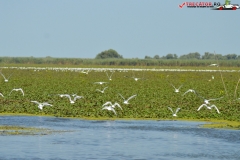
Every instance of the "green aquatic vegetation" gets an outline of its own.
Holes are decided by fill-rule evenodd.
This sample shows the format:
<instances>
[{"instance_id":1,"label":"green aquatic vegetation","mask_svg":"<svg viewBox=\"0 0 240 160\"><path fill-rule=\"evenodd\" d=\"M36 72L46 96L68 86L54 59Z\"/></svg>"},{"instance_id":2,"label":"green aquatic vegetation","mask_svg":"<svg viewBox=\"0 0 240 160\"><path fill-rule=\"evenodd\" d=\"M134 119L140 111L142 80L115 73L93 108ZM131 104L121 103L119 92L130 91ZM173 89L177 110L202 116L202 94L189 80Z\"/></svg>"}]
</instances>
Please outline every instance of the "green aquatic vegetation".
<instances>
[{"instance_id":1,"label":"green aquatic vegetation","mask_svg":"<svg viewBox=\"0 0 240 160\"><path fill-rule=\"evenodd\" d=\"M239 121L235 121L219 120L211 120L211 122L203 125L203 127L208 128L215 128L230 129L234 129L239 130L240 128L240 123Z\"/></svg>"},{"instance_id":2,"label":"green aquatic vegetation","mask_svg":"<svg viewBox=\"0 0 240 160\"><path fill-rule=\"evenodd\" d=\"M133 71L123 72L117 71L113 74L112 81L109 81L104 71L100 72L91 71L88 75L79 72L71 71L65 71L43 70L39 71L14 69L14 73L10 80L6 83L0 79L0 91L5 96L0 98L0 113L21 113L39 115L50 115L58 117L77 117L100 118L104 117L119 118L142 118L159 119L172 118L172 113L166 108L169 106L173 108L181 107L181 109L178 113L176 119L184 118L189 119L193 118L197 119L212 118L222 120L239 121L240 110L239 108L240 100L234 99L235 89L237 98L239 94L239 89L235 87L239 79L239 73L235 72L222 72L223 79L229 96L226 95L219 72L190 72L186 71L182 72L166 71L167 72L145 71ZM189 93L183 96L181 95L190 88L196 90L198 94L208 99L213 98L223 97L222 99L210 102L219 108L220 114L217 114L216 109L211 110L204 108L197 112L198 107L203 103L203 99L193 93ZM110 111L102 110L102 106L106 101L117 102L122 106L123 110L116 109L117 116ZM57 94L76 94L84 97L83 99L79 99L73 104L70 103L68 98L62 98ZM47 102L53 105L52 107L48 106L44 107L43 110L39 110L36 104L30 102L34 100L41 102ZM25 95L24 97L17 93L7 96L13 88L23 88ZM121 93L125 98L137 94L137 96L129 101L128 105L123 104L122 98L117 94ZM169 84L171 83L177 86L183 85L179 93L175 93L173 87ZM123 76L131 77L133 74L137 77L143 77L146 79L136 81L132 78L127 78ZM102 89L107 86L104 94L96 91L96 89ZM93 83L99 81L105 81L109 83L101 85ZM11 73L13 69L2 69L6 74ZM213 74L214 79L211 78Z\"/></svg>"},{"instance_id":3,"label":"green aquatic vegetation","mask_svg":"<svg viewBox=\"0 0 240 160\"><path fill-rule=\"evenodd\" d=\"M47 135L55 133L67 132L65 131L58 131L42 128L27 127L19 126L15 126L3 125L5 126L0 126L0 135Z\"/></svg>"}]
</instances>

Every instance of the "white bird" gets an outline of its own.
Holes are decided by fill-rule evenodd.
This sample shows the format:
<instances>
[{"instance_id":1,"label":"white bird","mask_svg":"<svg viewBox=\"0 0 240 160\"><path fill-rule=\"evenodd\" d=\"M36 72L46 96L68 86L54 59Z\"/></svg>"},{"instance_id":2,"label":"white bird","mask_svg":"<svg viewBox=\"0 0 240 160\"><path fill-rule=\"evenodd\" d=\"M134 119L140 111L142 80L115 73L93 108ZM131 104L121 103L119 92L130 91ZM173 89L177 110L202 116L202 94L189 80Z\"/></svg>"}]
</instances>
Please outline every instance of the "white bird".
<instances>
[{"instance_id":1,"label":"white bird","mask_svg":"<svg viewBox=\"0 0 240 160\"><path fill-rule=\"evenodd\" d=\"M132 78L136 81L141 80L139 79L143 79L144 78L139 78L132 76L134 77L123 76L127 78Z\"/></svg>"},{"instance_id":2,"label":"white bird","mask_svg":"<svg viewBox=\"0 0 240 160\"><path fill-rule=\"evenodd\" d=\"M42 110L44 106L52 106L52 105L46 102L40 103L37 101L30 101L36 104L38 104L38 108Z\"/></svg>"},{"instance_id":3,"label":"white bird","mask_svg":"<svg viewBox=\"0 0 240 160\"><path fill-rule=\"evenodd\" d=\"M116 102L113 104L109 101L107 102L104 104L103 103L103 107L109 105L113 108L117 107L116 106L120 108L122 111L122 108L119 103Z\"/></svg>"},{"instance_id":4,"label":"white bird","mask_svg":"<svg viewBox=\"0 0 240 160\"><path fill-rule=\"evenodd\" d=\"M213 74L211 79L208 80L210 81L214 79L214 78Z\"/></svg>"},{"instance_id":5,"label":"white bird","mask_svg":"<svg viewBox=\"0 0 240 160\"><path fill-rule=\"evenodd\" d=\"M106 86L103 90L97 89L95 90L100 92L103 93L104 93L105 89L109 88L107 87Z\"/></svg>"},{"instance_id":6,"label":"white bird","mask_svg":"<svg viewBox=\"0 0 240 160\"><path fill-rule=\"evenodd\" d=\"M110 76L108 75L107 71L105 72L107 76L110 81L113 79L111 78L114 72L112 72Z\"/></svg>"},{"instance_id":7,"label":"white bird","mask_svg":"<svg viewBox=\"0 0 240 160\"><path fill-rule=\"evenodd\" d=\"M188 93L191 92L195 94L196 94L195 90L191 89L187 90L182 96L183 96Z\"/></svg>"},{"instance_id":8,"label":"white bird","mask_svg":"<svg viewBox=\"0 0 240 160\"><path fill-rule=\"evenodd\" d=\"M113 111L116 116L117 114L113 107L111 106L106 106L102 108L102 110L107 109L105 110Z\"/></svg>"},{"instance_id":9,"label":"white bird","mask_svg":"<svg viewBox=\"0 0 240 160\"><path fill-rule=\"evenodd\" d=\"M144 72L142 72L142 77L140 78L139 76L139 78L135 76L135 74L132 69L132 72L133 76L129 78L132 78L136 81L141 80L139 79L144 80L145 80L144 76Z\"/></svg>"},{"instance_id":10,"label":"white bird","mask_svg":"<svg viewBox=\"0 0 240 160\"><path fill-rule=\"evenodd\" d=\"M73 97L77 96L77 94L72 94Z\"/></svg>"},{"instance_id":11,"label":"white bird","mask_svg":"<svg viewBox=\"0 0 240 160\"><path fill-rule=\"evenodd\" d=\"M21 91L24 97L24 90L23 92L22 88L17 88L19 89L14 89L9 93L9 97L11 95L12 91Z\"/></svg>"},{"instance_id":12,"label":"white bird","mask_svg":"<svg viewBox=\"0 0 240 160\"><path fill-rule=\"evenodd\" d=\"M93 84L100 84L101 85L105 83L109 83L107 82L96 82Z\"/></svg>"},{"instance_id":13,"label":"white bird","mask_svg":"<svg viewBox=\"0 0 240 160\"><path fill-rule=\"evenodd\" d=\"M137 81L141 79L142 78L132 77L135 81Z\"/></svg>"},{"instance_id":14,"label":"white bird","mask_svg":"<svg viewBox=\"0 0 240 160\"><path fill-rule=\"evenodd\" d=\"M178 112L180 109L181 108L177 108L175 112L175 114L172 109L173 108L168 107L168 109L172 112L174 117L176 117Z\"/></svg>"},{"instance_id":15,"label":"white bird","mask_svg":"<svg viewBox=\"0 0 240 160\"><path fill-rule=\"evenodd\" d=\"M4 97L2 93L0 93L0 96Z\"/></svg>"},{"instance_id":16,"label":"white bird","mask_svg":"<svg viewBox=\"0 0 240 160\"><path fill-rule=\"evenodd\" d=\"M215 108L216 109L218 113L220 113L218 109L215 105L208 106L207 104L203 104L198 108L197 112L198 111L203 107L205 106L208 110L209 109Z\"/></svg>"},{"instance_id":17,"label":"white bird","mask_svg":"<svg viewBox=\"0 0 240 160\"><path fill-rule=\"evenodd\" d=\"M4 79L5 82L9 82L8 81L12 74L7 78L0 72L0 73Z\"/></svg>"},{"instance_id":18,"label":"white bird","mask_svg":"<svg viewBox=\"0 0 240 160\"><path fill-rule=\"evenodd\" d=\"M174 85L170 83L175 90L174 92L178 93L180 89L183 85L182 85L178 88L177 89Z\"/></svg>"},{"instance_id":19,"label":"white bird","mask_svg":"<svg viewBox=\"0 0 240 160\"><path fill-rule=\"evenodd\" d=\"M222 98L224 97L222 97L214 99L206 99L203 97L198 95L199 97L203 99L205 104L210 104L210 101L218 100Z\"/></svg>"},{"instance_id":20,"label":"white bird","mask_svg":"<svg viewBox=\"0 0 240 160\"><path fill-rule=\"evenodd\" d=\"M87 71L81 71L81 73L88 74L90 70L89 68Z\"/></svg>"},{"instance_id":21,"label":"white bird","mask_svg":"<svg viewBox=\"0 0 240 160\"><path fill-rule=\"evenodd\" d=\"M124 101L123 103L125 104L129 104L128 101L138 95L134 95L128 98L127 101L119 92L119 94Z\"/></svg>"},{"instance_id":22,"label":"white bird","mask_svg":"<svg viewBox=\"0 0 240 160\"><path fill-rule=\"evenodd\" d=\"M218 64L211 64L208 66L217 66L218 68Z\"/></svg>"},{"instance_id":23,"label":"white bird","mask_svg":"<svg viewBox=\"0 0 240 160\"><path fill-rule=\"evenodd\" d=\"M74 99L72 100L71 96L68 94L59 94L60 97L65 97L69 98L71 104L74 104L77 99L83 98L83 96L79 96L75 94L73 95Z\"/></svg>"}]
</instances>

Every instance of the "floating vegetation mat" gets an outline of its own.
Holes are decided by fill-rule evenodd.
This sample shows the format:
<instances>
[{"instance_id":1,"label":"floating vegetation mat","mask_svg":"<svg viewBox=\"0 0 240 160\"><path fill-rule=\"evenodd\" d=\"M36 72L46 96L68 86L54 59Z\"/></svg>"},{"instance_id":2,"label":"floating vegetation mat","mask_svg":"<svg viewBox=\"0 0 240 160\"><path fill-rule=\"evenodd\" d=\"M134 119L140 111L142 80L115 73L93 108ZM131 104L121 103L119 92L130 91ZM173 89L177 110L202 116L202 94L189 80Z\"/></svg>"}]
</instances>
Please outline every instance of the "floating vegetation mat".
<instances>
[{"instance_id":1,"label":"floating vegetation mat","mask_svg":"<svg viewBox=\"0 0 240 160\"><path fill-rule=\"evenodd\" d=\"M224 129L231 129L240 130L240 122L234 121L227 121L221 120L223 121L218 121L214 122L214 121L210 123L208 123L203 125L204 128L209 128Z\"/></svg>"},{"instance_id":2,"label":"floating vegetation mat","mask_svg":"<svg viewBox=\"0 0 240 160\"><path fill-rule=\"evenodd\" d=\"M20 126L11 126L8 125L4 126L0 126L0 135L46 135L65 132L71 132L69 131L62 131L54 130L43 128L26 127Z\"/></svg>"}]
</instances>

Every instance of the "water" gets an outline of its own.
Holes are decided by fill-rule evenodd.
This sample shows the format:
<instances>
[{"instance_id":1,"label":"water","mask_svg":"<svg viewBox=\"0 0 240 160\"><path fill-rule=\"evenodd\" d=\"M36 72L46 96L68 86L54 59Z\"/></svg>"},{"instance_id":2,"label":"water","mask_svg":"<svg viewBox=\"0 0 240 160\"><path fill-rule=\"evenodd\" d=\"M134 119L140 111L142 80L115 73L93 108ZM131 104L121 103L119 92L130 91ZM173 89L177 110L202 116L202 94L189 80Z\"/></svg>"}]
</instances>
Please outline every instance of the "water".
<instances>
[{"instance_id":1,"label":"water","mask_svg":"<svg viewBox=\"0 0 240 160\"><path fill-rule=\"evenodd\" d=\"M10 135L0 136L0 159L34 159L38 160L45 159L97 159L117 159L121 160L125 159L142 160L156 159L163 160L211 160L240 159L240 154L239 150L240 146L240 131L230 130L207 129L199 127L203 122L168 121L137 121L133 120L99 121L82 120L74 119L48 117L8 116L0 116L0 125L14 125L27 126L52 129L56 131L68 131L66 132L57 132L47 135Z\"/></svg>"}]
</instances>

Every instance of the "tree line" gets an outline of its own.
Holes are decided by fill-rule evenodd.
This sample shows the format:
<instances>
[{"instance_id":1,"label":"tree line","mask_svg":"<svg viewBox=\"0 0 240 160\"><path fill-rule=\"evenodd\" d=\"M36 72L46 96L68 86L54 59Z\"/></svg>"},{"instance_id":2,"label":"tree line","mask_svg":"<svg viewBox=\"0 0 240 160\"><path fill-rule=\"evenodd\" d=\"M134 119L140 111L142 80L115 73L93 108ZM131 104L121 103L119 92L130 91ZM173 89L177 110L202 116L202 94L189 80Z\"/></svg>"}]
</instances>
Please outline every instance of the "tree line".
<instances>
[{"instance_id":1,"label":"tree line","mask_svg":"<svg viewBox=\"0 0 240 160\"><path fill-rule=\"evenodd\" d=\"M159 55L155 55L154 57L146 56L145 55L145 59L191 59L189 60L193 59L198 60L204 59L203 60L209 59L226 60L233 60L240 59L240 55L234 54L230 54L224 55L212 53L206 52L201 57L200 53L196 52L192 52L194 53L191 53L179 56L179 57L175 54L170 54L170 53L165 56L160 57Z\"/></svg>"},{"instance_id":2,"label":"tree line","mask_svg":"<svg viewBox=\"0 0 240 160\"><path fill-rule=\"evenodd\" d=\"M0 66L6 66L6 64L26 64L31 65L35 64L56 65L94 65L117 66L207 66L212 63L217 63L218 61L220 66L231 66L240 67L240 55L232 54L224 55L206 52L202 56L197 52L187 54L179 57L175 54L168 54L165 56L160 57L158 54L153 57L147 56L143 59L136 58L128 59L123 58L123 56L119 54L114 49L111 49L100 52L94 59L72 58L54 58L49 56L41 58L31 57L0 57Z\"/></svg>"},{"instance_id":3,"label":"tree line","mask_svg":"<svg viewBox=\"0 0 240 160\"><path fill-rule=\"evenodd\" d=\"M160 57L159 55L155 55L154 57L147 56L146 55L144 59L193 59L197 60L204 59L212 59L225 60L229 60L240 59L240 55L234 54L230 54L224 55L207 52L203 53L205 54L201 56L200 53L196 52L192 52L194 53L190 53L183 55L179 56L179 58L176 54L172 54L170 53L164 56ZM97 55L95 59L101 59L114 58L118 58L122 59L123 57L122 55L118 54L118 52L112 49L110 49L108 50L102 51L101 53L97 54Z\"/></svg>"}]
</instances>

